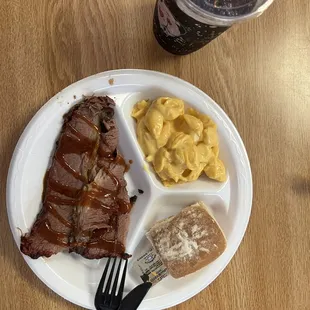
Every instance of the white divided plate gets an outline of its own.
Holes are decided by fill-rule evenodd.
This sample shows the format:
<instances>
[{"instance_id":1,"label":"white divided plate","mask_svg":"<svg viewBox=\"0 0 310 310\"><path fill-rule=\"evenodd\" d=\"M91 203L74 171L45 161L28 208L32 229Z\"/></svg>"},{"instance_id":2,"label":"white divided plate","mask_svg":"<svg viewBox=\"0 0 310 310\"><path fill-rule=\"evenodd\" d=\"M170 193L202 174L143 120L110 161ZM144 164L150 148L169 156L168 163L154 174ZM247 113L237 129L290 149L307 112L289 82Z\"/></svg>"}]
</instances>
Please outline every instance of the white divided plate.
<instances>
[{"instance_id":1,"label":"white divided plate","mask_svg":"<svg viewBox=\"0 0 310 310\"><path fill-rule=\"evenodd\" d=\"M189 204L202 200L207 204L226 235L228 242L226 251L215 261L200 271L178 281L169 276L151 289L139 309L163 309L180 303L193 296L209 285L222 271L229 262L236 251L244 235L250 215L252 199L252 178L247 154L239 134L230 120L220 107L207 95L192 85L178 78L158 72L139 70L118 70L101 73L84 79L68 87L55 96L40 109L25 129L16 147L10 166L7 187L7 205L10 224L16 243L20 246L20 230L25 233L30 229L40 208L44 176L63 122L63 115L85 95L110 95L116 102L116 117L120 132L119 148L127 161L134 160L126 177L130 196L137 193L137 189L142 189L144 194L140 195L131 213L131 220L127 242L127 251L133 254L133 260L146 245L145 232L156 220L164 218L176 213ZM217 124L220 141L220 157L226 165L229 177L225 183L217 183L202 176L198 181L169 188L164 188L144 162L143 155L137 143L134 120L130 116L131 109L137 101L148 98L153 99L160 96L172 96L184 99L187 104L211 116ZM38 277L55 292L72 302L86 308L93 308L94 294L105 264L106 260L88 260L73 254L61 253L46 259L41 258L34 260L24 255L25 260ZM131 267L127 276L126 293L140 283Z\"/></svg>"}]
</instances>

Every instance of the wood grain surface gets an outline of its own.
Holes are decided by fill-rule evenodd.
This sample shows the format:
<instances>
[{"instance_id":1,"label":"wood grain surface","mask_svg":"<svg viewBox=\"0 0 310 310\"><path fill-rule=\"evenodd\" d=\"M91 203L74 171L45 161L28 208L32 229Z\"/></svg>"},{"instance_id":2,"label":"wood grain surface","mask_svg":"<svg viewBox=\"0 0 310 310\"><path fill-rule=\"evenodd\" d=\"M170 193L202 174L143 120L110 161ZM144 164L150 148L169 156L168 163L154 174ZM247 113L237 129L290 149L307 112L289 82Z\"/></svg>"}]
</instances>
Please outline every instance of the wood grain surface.
<instances>
[{"instance_id":1,"label":"wood grain surface","mask_svg":"<svg viewBox=\"0 0 310 310\"><path fill-rule=\"evenodd\" d=\"M0 130L1 178L0 241L0 309L55 309L59 310L80 309L52 292L35 276L25 263L12 238L6 213L5 193L7 173L11 156L17 141L27 123L41 106L53 95L73 82L101 71L120 68L145 68L169 73L191 82L214 98L230 117L242 136L251 162L254 185L253 211L246 235L236 255L222 274L205 290L190 300L171 309L177 310L294 309L310 309L310 107L310 0L277 0L267 12L258 19L233 27L202 50L185 57L172 56L163 51L154 40L152 32L152 18L155 0L23 0L1 0L0 5L0 98L1 116Z\"/></svg>"}]
</instances>

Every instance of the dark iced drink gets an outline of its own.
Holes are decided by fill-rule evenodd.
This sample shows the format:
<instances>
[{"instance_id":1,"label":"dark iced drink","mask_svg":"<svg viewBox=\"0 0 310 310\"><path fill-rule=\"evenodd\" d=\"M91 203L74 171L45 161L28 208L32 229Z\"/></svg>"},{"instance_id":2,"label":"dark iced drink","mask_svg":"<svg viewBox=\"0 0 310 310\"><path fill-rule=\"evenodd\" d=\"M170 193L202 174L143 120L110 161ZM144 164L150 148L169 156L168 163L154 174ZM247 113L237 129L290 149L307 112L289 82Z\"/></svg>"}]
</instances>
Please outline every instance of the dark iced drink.
<instances>
[{"instance_id":1,"label":"dark iced drink","mask_svg":"<svg viewBox=\"0 0 310 310\"><path fill-rule=\"evenodd\" d=\"M185 55L196 51L217 37L235 23L258 16L271 4L273 0L157 0L154 15L153 27L155 36L160 45L170 53L178 55Z\"/></svg>"}]
</instances>

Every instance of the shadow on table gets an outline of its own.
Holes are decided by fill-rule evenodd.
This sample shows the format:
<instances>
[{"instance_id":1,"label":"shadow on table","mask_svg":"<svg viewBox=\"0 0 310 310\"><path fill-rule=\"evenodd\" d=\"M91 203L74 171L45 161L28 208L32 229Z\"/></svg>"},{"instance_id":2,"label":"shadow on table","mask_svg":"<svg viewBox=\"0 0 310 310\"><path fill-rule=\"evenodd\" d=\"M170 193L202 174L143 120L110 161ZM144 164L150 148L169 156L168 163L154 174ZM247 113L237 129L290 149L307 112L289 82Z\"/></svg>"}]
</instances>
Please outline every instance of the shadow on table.
<instances>
[{"instance_id":1,"label":"shadow on table","mask_svg":"<svg viewBox=\"0 0 310 310\"><path fill-rule=\"evenodd\" d=\"M292 179L292 182L291 187L294 192L299 195L306 195L310 196L310 178L300 177L302 176L296 176L296 177Z\"/></svg>"}]
</instances>

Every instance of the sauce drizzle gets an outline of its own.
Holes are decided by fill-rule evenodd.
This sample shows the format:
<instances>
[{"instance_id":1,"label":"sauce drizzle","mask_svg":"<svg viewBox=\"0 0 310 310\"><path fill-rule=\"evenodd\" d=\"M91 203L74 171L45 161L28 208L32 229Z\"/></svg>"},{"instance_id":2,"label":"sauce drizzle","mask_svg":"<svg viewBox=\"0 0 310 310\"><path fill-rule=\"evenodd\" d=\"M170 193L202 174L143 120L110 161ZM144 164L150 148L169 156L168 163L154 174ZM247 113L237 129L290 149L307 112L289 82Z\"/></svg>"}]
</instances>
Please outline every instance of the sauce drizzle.
<instances>
[{"instance_id":1,"label":"sauce drizzle","mask_svg":"<svg viewBox=\"0 0 310 310\"><path fill-rule=\"evenodd\" d=\"M48 189L66 196L72 198L76 198L80 191L80 189L79 188L71 187L67 185L64 185L57 181L53 179L49 179L47 183Z\"/></svg>"},{"instance_id":2,"label":"sauce drizzle","mask_svg":"<svg viewBox=\"0 0 310 310\"><path fill-rule=\"evenodd\" d=\"M98 142L99 135L98 134L99 131L97 126L91 122L88 118L81 114L75 112L73 115L76 118L81 120L96 132L97 139L92 139L85 136L75 128L74 128L70 122L67 123L65 131L59 141L59 145L53 159L76 179L82 182L80 188L72 187L61 183L53 178L49 178L49 172L47 172L44 182L44 195L46 194L44 205L53 216L61 223L68 228L72 228L72 224L59 214L52 204L58 205L73 206L77 205L79 196L80 196L83 185L88 182L88 178L81 173L72 168L69 163L65 159L65 155L70 154L91 154L94 150ZM66 243L63 239L68 240L68 233L61 233L52 229L48 220L46 220L38 226L38 233L46 240L51 243L68 247L68 241ZM59 193L61 196L65 196L69 198L58 197L56 194L51 194L51 192Z\"/></svg>"},{"instance_id":3,"label":"sauce drizzle","mask_svg":"<svg viewBox=\"0 0 310 310\"><path fill-rule=\"evenodd\" d=\"M128 166L123 157L114 152L107 152L99 148L100 152L98 150L98 154L105 163L109 163L107 168L106 166L100 167L109 178L114 185L114 189L108 189L100 186L94 182L92 183L89 191L85 193L82 206L97 209L103 209L110 214L110 227L109 232L114 231L114 238L111 240L104 237L108 230L104 229L100 229L93 231L89 241L82 245L91 248L96 248L108 251L109 253L120 254L125 253L125 248L123 244L117 240L119 225L118 220L120 215L129 213L132 207L131 203L119 197L122 188L120 180L113 174L109 168L118 165L123 166L124 172L128 170ZM109 200L107 202L101 201L105 199ZM82 234L87 232L83 230Z\"/></svg>"},{"instance_id":4,"label":"sauce drizzle","mask_svg":"<svg viewBox=\"0 0 310 310\"><path fill-rule=\"evenodd\" d=\"M91 248L99 248L115 254L120 254L125 252L125 248L123 244L117 240L118 235L119 215L128 213L131 209L131 203L119 197L123 187L118 177L112 173L108 166L100 167L113 183L114 187L112 190L104 188L92 182L90 191L83 191L83 186L88 183L88 176L83 174L72 167L66 159L66 155L72 154L76 154L80 155L85 154L89 156L94 155L95 150L99 159L110 165L119 165L123 167L125 172L129 170L129 165L125 162L124 158L115 151L106 150L103 144L99 145L99 141L103 138L104 133L100 133L99 128L85 116L77 112L73 112L72 117L81 120L97 133L93 138L85 136L68 122L65 128L65 131L60 139L54 159L62 167L77 180L81 181L81 186L73 187L63 184L52 178L48 178L45 182L45 195L44 205L51 214L61 223L66 227L72 229L72 224L57 212L57 209L52 205L76 206L80 206L98 209L103 209L110 214L110 222L108 228L104 228L92 231L93 232L82 231L81 234L91 233L90 242L72 242L70 246L85 246ZM69 233L59 232L52 229L47 218L39 225L38 230L39 234L47 241L54 244L65 247L69 246ZM105 238L105 232L115 232L114 239L110 240ZM108 199L109 203L102 201L104 199Z\"/></svg>"},{"instance_id":5,"label":"sauce drizzle","mask_svg":"<svg viewBox=\"0 0 310 310\"><path fill-rule=\"evenodd\" d=\"M38 227L38 231L41 236L46 240L51 243L64 247L66 247L68 246L68 242L64 241L64 239L68 240L68 235L65 233L58 232L52 229L48 220L46 220Z\"/></svg>"},{"instance_id":6,"label":"sauce drizzle","mask_svg":"<svg viewBox=\"0 0 310 310\"><path fill-rule=\"evenodd\" d=\"M114 240L110 240L103 237L103 231L104 229L99 230L93 233L93 237L97 238L96 239L96 240L90 242L88 245L89 248L98 248L103 249L111 253L117 254L121 254L125 252L125 248L124 245L117 240L118 226L118 217L116 213L115 215L111 217L109 225L114 228L115 232L115 236Z\"/></svg>"},{"instance_id":7,"label":"sauce drizzle","mask_svg":"<svg viewBox=\"0 0 310 310\"><path fill-rule=\"evenodd\" d=\"M72 224L69 222L59 214L53 206L49 203L47 203L46 206L51 214L55 217L63 224L67 227L70 228L72 228Z\"/></svg>"}]
</instances>

